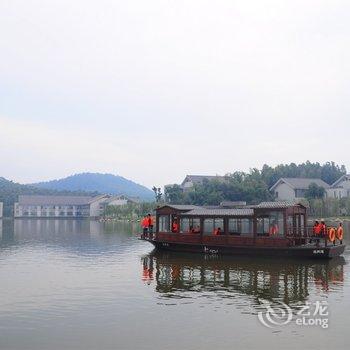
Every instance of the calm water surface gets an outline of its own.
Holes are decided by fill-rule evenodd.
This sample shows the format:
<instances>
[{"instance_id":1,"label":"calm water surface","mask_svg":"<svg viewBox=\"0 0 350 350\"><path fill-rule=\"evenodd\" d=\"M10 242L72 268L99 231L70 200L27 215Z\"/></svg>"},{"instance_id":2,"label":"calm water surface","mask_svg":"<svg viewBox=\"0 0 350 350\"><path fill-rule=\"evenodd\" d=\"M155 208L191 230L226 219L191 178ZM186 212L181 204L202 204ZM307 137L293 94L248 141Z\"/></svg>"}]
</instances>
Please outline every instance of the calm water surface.
<instances>
[{"instance_id":1,"label":"calm water surface","mask_svg":"<svg viewBox=\"0 0 350 350\"><path fill-rule=\"evenodd\" d=\"M148 243L139 241L135 234L138 228L126 223L100 223L92 221L60 220L0 220L0 349L202 349L283 349L287 348L342 349L348 348L350 316L350 288L349 249L341 259L327 261L232 258L172 253L156 253ZM298 326L294 322L270 329L260 323L257 316L263 300L273 303L284 302L295 311L307 303L328 302L329 328L325 330L318 326ZM345 231L350 232L349 224Z\"/></svg>"}]
</instances>

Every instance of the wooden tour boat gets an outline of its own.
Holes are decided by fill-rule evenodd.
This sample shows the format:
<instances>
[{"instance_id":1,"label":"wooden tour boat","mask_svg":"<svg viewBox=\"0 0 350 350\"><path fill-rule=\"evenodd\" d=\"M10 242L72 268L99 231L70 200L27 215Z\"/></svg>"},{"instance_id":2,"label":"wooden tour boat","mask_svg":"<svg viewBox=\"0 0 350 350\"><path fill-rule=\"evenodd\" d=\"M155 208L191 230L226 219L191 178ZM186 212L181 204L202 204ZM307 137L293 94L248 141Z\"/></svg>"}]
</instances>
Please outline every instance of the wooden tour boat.
<instances>
[{"instance_id":1,"label":"wooden tour boat","mask_svg":"<svg viewBox=\"0 0 350 350\"><path fill-rule=\"evenodd\" d=\"M341 255L345 249L343 242L343 228L327 228L326 234L320 235L314 235L312 227L307 227L307 209L303 204L296 202L265 202L254 206L238 205L211 207L202 207L190 205L174 205L168 204L156 209L156 232L145 232L141 235L141 239L152 243L156 248L165 250L211 254L219 254L263 256L307 257L318 258L331 258Z\"/></svg>"}]
</instances>

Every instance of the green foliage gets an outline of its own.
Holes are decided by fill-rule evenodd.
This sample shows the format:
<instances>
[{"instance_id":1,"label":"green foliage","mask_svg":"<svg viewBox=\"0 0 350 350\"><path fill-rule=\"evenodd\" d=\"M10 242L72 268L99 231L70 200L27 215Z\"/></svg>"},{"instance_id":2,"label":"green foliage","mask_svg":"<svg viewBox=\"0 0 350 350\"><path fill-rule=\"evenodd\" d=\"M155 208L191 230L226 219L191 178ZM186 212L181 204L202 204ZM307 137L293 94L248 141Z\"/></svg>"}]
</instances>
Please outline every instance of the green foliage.
<instances>
[{"instance_id":1,"label":"green foliage","mask_svg":"<svg viewBox=\"0 0 350 350\"><path fill-rule=\"evenodd\" d=\"M309 200L309 215L315 217L320 218L333 217L346 216L350 216L350 198L344 198L340 199L334 198L317 199L313 199Z\"/></svg>"},{"instance_id":2,"label":"green foliage","mask_svg":"<svg viewBox=\"0 0 350 350\"><path fill-rule=\"evenodd\" d=\"M187 192L183 192L180 186L176 185L166 188L165 198L168 203L179 204L183 203L187 204L204 205L216 205L225 200L234 201L246 201L250 203L255 203L272 199L267 186L261 178L260 173L256 171L252 171L248 174L239 171L227 176L227 181L211 180L206 180L201 184L196 184L193 190Z\"/></svg>"},{"instance_id":3,"label":"green foliage","mask_svg":"<svg viewBox=\"0 0 350 350\"><path fill-rule=\"evenodd\" d=\"M307 162L297 165L294 163L286 164L282 164L275 167L271 167L265 164L261 171L261 175L265 183L270 187L275 183L282 177L301 178L319 178L329 184L333 183L346 173L346 169L344 165L339 166L333 162L328 162L322 165L318 162L314 163L307 161Z\"/></svg>"},{"instance_id":4,"label":"green foliage","mask_svg":"<svg viewBox=\"0 0 350 350\"><path fill-rule=\"evenodd\" d=\"M161 188L157 188L156 186L153 186L152 189L154 193L156 202L160 202L162 198L162 195Z\"/></svg>"},{"instance_id":5,"label":"green foliage","mask_svg":"<svg viewBox=\"0 0 350 350\"><path fill-rule=\"evenodd\" d=\"M156 207L156 203L148 203L144 202L139 204L131 203L124 205L119 206L115 205L107 206L104 215L107 217L118 219L122 219L135 220L141 217L153 212Z\"/></svg>"},{"instance_id":6,"label":"green foliage","mask_svg":"<svg viewBox=\"0 0 350 350\"><path fill-rule=\"evenodd\" d=\"M347 172L344 165L339 166L332 162L328 162L322 165L319 163L312 163L308 161L298 165L294 163L272 167L265 164L261 170L255 169L251 169L249 173L241 172L236 172L227 175L226 181L213 180L204 182L195 186L193 190L184 193L179 185L167 187L164 194L166 202L176 204L216 205L225 200L234 201L245 201L250 204L258 203L262 201L273 199L268 189L281 177L295 177L320 178L330 185ZM0 201L4 202L4 215L11 215L14 202L18 201L18 195L23 194L42 194L47 195L51 194L88 195L96 194L96 192L92 193L83 192L59 191L31 186L17 184L7 180L0 178ZM340 213L345 212L350 213L350 202L345 200L336 202L325 202L320 199L321 195L321 189L311 185L307 193L311 203L312 209L315 213L326 216L327 211ZM106 214L121 217L126 217L141 216L148 212L153 210L156 204L160 204L162 197L161 188L154 186L153 189L156 203L143 203L140 205L129 205L124 208L118 207L108 207ZM74 181L78 179L74 177ZM327 204L330 209L327 209Z\"/></svg>"},{"instance_id":7,"label":"green foliage","mask_svg":"<svg viewBox=\"0 0 350 350\"><path fill-rule=\"evenodd\" d=\"M313 200L309 200L309 215L314 217L318 217L320 218L324 217L325 207L323 199L311 199Z\"/></svg>"},{"instance_id":8,"label":"green foliage","mask_svg":"<svg viewBox=\"0 0 350 350\"><path fill-rule=\"evenodd\" d=\"M323 187L319 186L315 183L311 183L307 191L305 193L305 197L308 199L322 199L324 196L326 191L325 190Z\"/></svg>"},{"instance_id":9,"label":"green foliage","mask_svg":"<svg viewBox=\"0 0 350 350\"><path fill-rule=\"evenodd\" d=\"M165 201L168 203L174 203L174 204L178 203L182 203L184 200L183 192L181 186L180 186L176 184L172 186L167 186L164 191Z\"/></svg>"},{"instance_id":10,"label":"green foliage","mask_svg":"<svg viewBox=\"0 0 350 350\"><path fill-rule=\"evenodd\" d=\"M169 186L165 189L165 199L167 203L180 204L216 205L225 200L234 201L245 201L252 204L274 199L268 189L282 177L289 177L320 178L329 184L333 183L343 175L347 173L344 165L340 166L332 162L328 162L322 165L319 163L312 163L308 161L298 165L294 163L271 167L265 164L261 170L255 169L251 169L249 173L241 172L236 172L227 175L226 181L213 180L209 181L205 181L201 184L196 184L193 189L184 193L179 185ZM308 191L308 199L322 198L325 190L313 184Z\"/></svg>"}]
</instances>

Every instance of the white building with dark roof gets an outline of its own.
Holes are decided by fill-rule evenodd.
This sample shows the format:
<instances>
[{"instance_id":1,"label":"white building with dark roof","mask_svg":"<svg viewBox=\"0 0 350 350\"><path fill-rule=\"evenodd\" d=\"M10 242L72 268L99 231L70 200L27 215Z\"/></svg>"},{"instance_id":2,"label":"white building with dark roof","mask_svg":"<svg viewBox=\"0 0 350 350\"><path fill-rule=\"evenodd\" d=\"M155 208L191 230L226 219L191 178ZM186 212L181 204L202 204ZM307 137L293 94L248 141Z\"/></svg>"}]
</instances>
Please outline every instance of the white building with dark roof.
<instances>
[{"instance_id":1,"label":"white building with dark roof","mask_svg":"<svg viewBox=\"0 0 350 350\"><path fill-rule=\"evenodd\" d=\"M329 189L327 189L327 197L330 198L341 198L350 197L350 174L346 174L341 177L334 183L333 183Z\"/></svg>"},{"instance_id":2,"label":"white building with dark roof","mask_svg":"<svg viewBox=\"0 0 350 350\"><path fill-rule=\"evenodd\" d=\"M315 184L320 187L324 188L326 192L331 187L321 179L303 178L281 178L269 189L275 196L276 200L285 201L290 201L305 198L305 194L311 184Z\"/></svg>"},{"instance_id":3,"label":"white building with dark roof","mask_svg":"<svg viewBox=\"0 0 350 350\"><path fill-rule=\"evenodd\" d=\"M42 218L74 218L95 217L99 217L101 214L100 203L104 201L108 196L104 195L96 196L76 196L26 195L20 195L18 201L14 205L14 217L19 218L23 217Z\"/></svg>"},{"instance_id":4,"label":"white building with dark roof","mask_svg":"<svg viewBox=\"0 0 350 350\"><path fill-rule=\"evenodd\" d=\"M137 204L135 205L141 204L141 201L139 197L131 197L123 195L118 195L114 196L109 196L102 201L100 203L100 210L101 214L105 213L105 210L110 206L124 206L130 204Z\"/></svg>"},{"instance_id":5,"label":"white building with dark roof","mask_svg":"<svg viewBox=\"0 0 350 350\"><path fill-rule=\"evenodd\" d=\"M131 197L123 195L115 195L117 196L112 196L108 198L106 198L104 202L106 205L113 206L120 206L130 204L140 204L141 202L140 198L138 197Z\"/></svg>"}]
</instances>

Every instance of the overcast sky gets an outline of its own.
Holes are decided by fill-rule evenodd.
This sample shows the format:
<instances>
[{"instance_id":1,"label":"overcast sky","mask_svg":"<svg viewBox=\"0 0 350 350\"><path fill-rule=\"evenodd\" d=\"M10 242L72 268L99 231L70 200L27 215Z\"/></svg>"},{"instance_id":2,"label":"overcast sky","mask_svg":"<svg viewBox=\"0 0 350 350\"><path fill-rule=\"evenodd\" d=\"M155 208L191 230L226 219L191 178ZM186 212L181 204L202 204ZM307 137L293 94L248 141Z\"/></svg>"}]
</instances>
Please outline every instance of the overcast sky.
<instances>
[{"instance_id":1,"label":"overcast sky","mask_svg":"<svg viewBox=\"0 0 350 350\"><path fill-rule=\"evenodd\" d=\"M0 176L24 183L63 177L76 173L86 171L118 174L148 186L180 182L186 174L220 174L278 163L333 160L350 168L349 151L350 107L350 1L248 0L207 1L203 0L126 0L56 0L0 0Z\"/></svg>"}]
</instances>

